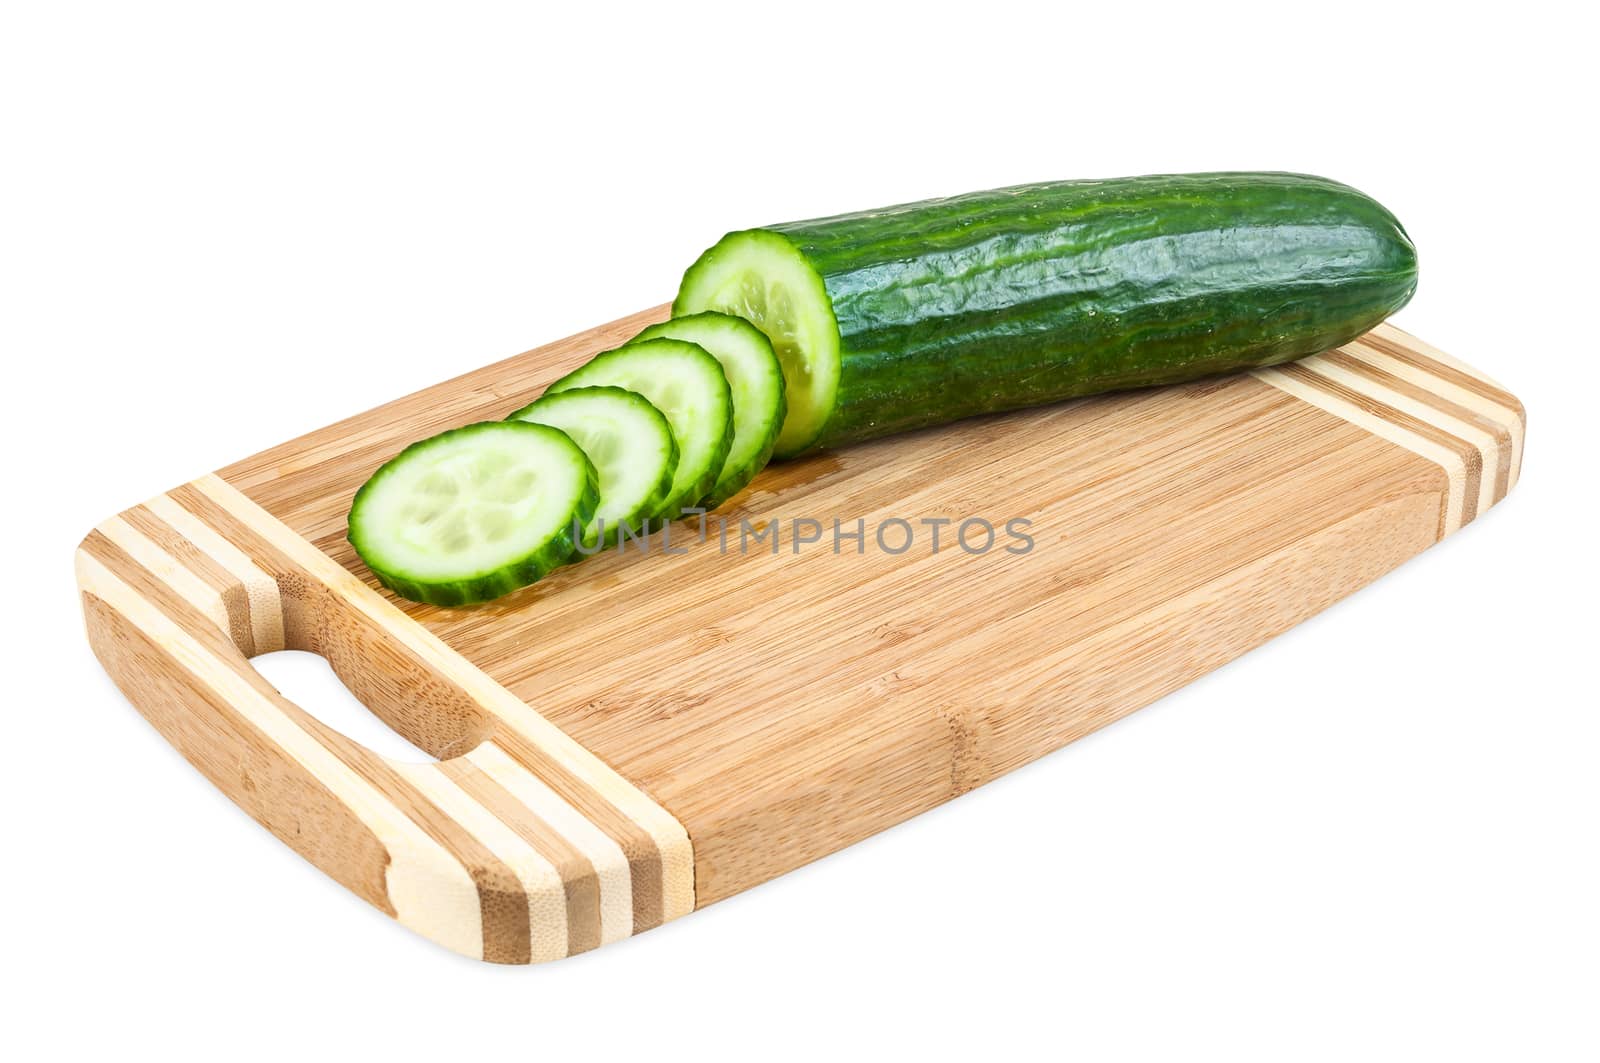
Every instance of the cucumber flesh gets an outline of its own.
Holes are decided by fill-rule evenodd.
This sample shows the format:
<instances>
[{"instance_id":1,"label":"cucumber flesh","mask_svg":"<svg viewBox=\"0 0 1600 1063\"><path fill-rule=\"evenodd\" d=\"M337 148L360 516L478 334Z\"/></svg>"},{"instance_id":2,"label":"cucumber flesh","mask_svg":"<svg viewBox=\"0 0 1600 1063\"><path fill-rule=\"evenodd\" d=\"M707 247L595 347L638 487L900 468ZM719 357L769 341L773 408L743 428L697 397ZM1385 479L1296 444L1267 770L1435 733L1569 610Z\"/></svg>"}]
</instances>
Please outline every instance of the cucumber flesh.
<instances>
[{"instance_id":1,"label":"cucumber flesh","mask_svg":"<svg viewBox=\"0 0 1600 1063\"><path fill-rule=\"evenodd\" d=\"M672 519L712 490L733 440L732 391L718 361L697 344L667 337L637 341L596 355L590 362L552 384L545 394L556 394L581 387L614 386L639 394L664 415L671 429L679 451L670 491L652 517Z\"/></svg>"},{"instance_id":2,"label":"cucumber flesh","mask_svg":"<svg viewBox=\"0 0 1600 1063\"><path fill-rule=\"evenodd\" d=\"M744 318L763 332L771 342L785 378L786 415L773 450L774 457L790 457L805 449L820 433L833 407L840 374L840 333L823 279L788 238L763 229L730 233L708 251L686 272L672 311L677 318L712 310Z\"/></svg>"},{"instance_id":3,"label":"cucumber flesh","mask_svg":"<svg viewBox=\"0 0 1600 1063\"><path fill-rule=\"evenodd\" d=\"M377 470L356 495L349 516L349 541L381 583L403 597L435 605L457 605L489 600L533 582L568 559L574 551L574 529L588 525L598 503L596 470L580 448L558 429L524 422L488 422L451 430L411 445Z\"/></svg>"},{"instance_id":4,"label":"cucumber flesh","mask_svg":"<svg viewBox=\"0 0 1600 1063\"><path fill-rule=\"evenodd\" d=\"M507 418L558 428L577 444L596 468L600 503L582 536L585 547L616 544L623 528L641 533L669 495L677 462L677 449L673 433L664 416L642 396L615 386L577 388L545 396Z\"/></svg>"},{"instance_id":5,"label":"cucumber flesh","mask_svg":"<svg viewBox=\"0 0 1600 1063\"><path fill-rule=\"evenodd\" d=\"M634 340L665 337L689 341L698 344L719 361L730 386L733 408L734 438L714 487L698 504L711 511L743 489L768 463L784 420L786 408L784 375L769 338L743 318L707 311L653 325L640 333Z\"/></svg>"}]
</instances>

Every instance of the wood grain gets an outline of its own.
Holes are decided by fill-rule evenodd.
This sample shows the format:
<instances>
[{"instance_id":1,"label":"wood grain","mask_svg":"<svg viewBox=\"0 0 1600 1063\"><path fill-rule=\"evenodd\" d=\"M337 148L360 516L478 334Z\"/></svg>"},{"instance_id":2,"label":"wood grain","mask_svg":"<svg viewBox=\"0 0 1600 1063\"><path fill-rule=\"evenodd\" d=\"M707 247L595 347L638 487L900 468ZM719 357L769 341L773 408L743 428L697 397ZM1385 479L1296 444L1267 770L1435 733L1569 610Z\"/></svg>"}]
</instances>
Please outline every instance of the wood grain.
<instances>
[{"instance_id":1,"label":"wood grain","mask_svg":"<svg viewBox=\"0 0 1600 1063\"><path fill-rule=\"evenodd\" d=\"M676 525L670 547L593 557L494 604L452 611L398 600L379 588L343 539L349 499L371 471L407 443L460 423L504 417L568 369L666 315L662 306L407 396L179 487L101 525L80 549L80 579L92 643L129 698L216 784L289 844L369 901L443 944L488 959L519 963L568 955L640 931L823 856L1050 752L1230 660L1376 578L1496 504L1518 479L1525 421L1519 401L1483 375L1387 324L1343 348L1280 368L969 421L771 467L719 513L729 538ZM440 763L392 764L325 727L259 679L246 658L284 646L321 652L365 705ZM1020 518L1033 548L1003 530Z\"/></svg>"},{"instance_id":2,"label":"wood grain","mask_svg":"<svg viewBox=\"0 0 1600 1063\"><path fill-rule=\"evenodd\" d=\"M692 855L683 826L641 792L321 553L219 479L206 477L105 522L87 537L79 551L79 577L91 642L110 674L147 717L217 785L303 855L401 922L455 950L496 962L522 963L566 956L659 924L693 908ZM397 764L340 735L278 694L248 663L247 655L284 646L320 652L373 710L417 745L444 759L436 764Z\"/></svg>"}]
</instances>

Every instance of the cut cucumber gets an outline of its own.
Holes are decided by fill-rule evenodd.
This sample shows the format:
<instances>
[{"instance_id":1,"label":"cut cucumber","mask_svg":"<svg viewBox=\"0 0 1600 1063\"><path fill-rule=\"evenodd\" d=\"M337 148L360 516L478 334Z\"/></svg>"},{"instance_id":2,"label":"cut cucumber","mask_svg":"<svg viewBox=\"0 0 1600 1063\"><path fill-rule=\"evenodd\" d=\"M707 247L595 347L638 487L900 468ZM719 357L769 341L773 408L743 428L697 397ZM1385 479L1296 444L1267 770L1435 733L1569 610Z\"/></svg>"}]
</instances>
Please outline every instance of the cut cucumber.
<instances>
[{"instance_id":1,"label":"cut cucumber","mask_svg":"<svg viewBox=\"0 0 1600 1063\"><path fill-rule=\"evenodd\" d=\"M597 470L600 501L594 517L582 535L585 547L616 544L623 528L640 534L669 496L677 463L677 448L672 430L663 414L638 393L611 386L581 387L545 396L507 418L546 425L561 430L579 446Z\"/></svg>"},{"instance_id":2,"label":"cut cucumber","mask_svg":"<svg viewBox=\"0 0 1600 1063\"><path fill-rule=\"evenodd\" d=\"M590 362L552 384L545 393L554 394L581 387L616 386L642 395L664 415L671 428L678 447L678 459L670 492L653 517L672 519L706 495L714 486L730 447L733 433L732 400L728 382L717 360L696 344L678 339L660 338L639 341L596 355Z\"/></svg>"},{"instance_id":3,"label":"cut cucumber","mask_svg":"<svg viewBox=\"0 0 1600 1063\"><path fill-rule=\"evenodd\" d=\"M435 605L458 605L492 599L535 581L568 559L574 550L574 531L589 524L598 503L596 469L572 440L555 428L518 421L471 424L413 444L378 469L356 495L349 516L348 539L381 583L403 597Z\"/></svg>"},{"instance_id":4,"label":"cut cucumber","mask_svg":"<svg viewBox=\"0 0 1600 1063\"><path fill-rule=\"evenodd\" d=\"M831 303L820 274L807 261L798 248L781 234L762 229L731 234L704 254L685 275L673 309L674 316L690 316L709 309L743 318L761 330L771 341L786 382L786 414L772 453L779 458L796 455L816 439L833 408L840 371L840 335Z\"/></svg>"},{"instance_id":5,"label":"cut cucumber","mask_svg":"<svg viewBox=\"0 0 1600 1063\"><path fill-rule=\"evenodd\" d=\"M1407 303L1417 283L1416 250L1395 216L1365 194L1323 177L1280 173L1212 173L1025 185L731 233L705 253L685 274L673 313L718 309L748 318L771 337L787 377L789 412L774 455L838 446L978 415L1126 388L1166 384L1285 361L1342 345Z\"/></svg>"},{"instance_id":6,"label":"cut cucumber","mask_svg":"<svg viewBox=\"0 0 1600 1063\"><path fill-rule=\"evenodd\" d=\"M696 343L718 360L729 383L732 398L734 431L732 443L713 489L698 504L712 511L745 487L767 465L784 420L786 408L784 376L771 342L758 328L742 318L708 311L653 325L635 337L635 341L662 336ZM604 499L604 477L602 473L602 495Z\"/></svg>"}]
</instances>

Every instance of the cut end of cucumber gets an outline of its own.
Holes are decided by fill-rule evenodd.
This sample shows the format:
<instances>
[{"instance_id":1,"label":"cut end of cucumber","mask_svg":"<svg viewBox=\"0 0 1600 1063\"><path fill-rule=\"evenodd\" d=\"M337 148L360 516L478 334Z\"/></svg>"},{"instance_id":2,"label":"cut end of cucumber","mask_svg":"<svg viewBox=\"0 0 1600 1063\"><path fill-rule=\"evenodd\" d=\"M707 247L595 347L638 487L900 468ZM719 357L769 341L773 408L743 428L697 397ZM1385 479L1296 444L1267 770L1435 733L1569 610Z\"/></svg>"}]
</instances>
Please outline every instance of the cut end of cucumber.
<instances>
[{"instance_id":1,"label":"cut end of cucumber","mask_svg":"<svg viewBox=\"0 0 1600 1063\"><path fill-rule=\"evenodd\" d=\"M349 541L381 582L402 596L431 604L453 605L488 600L537 580L572 555L574 525L583 526L592 516L598 500L595 470L575 444L557 429L520 422L489 422L452 430L413 445L380 468L356 495L349 518Z\"/></svg>"},{"instance_id":2,"label":"cut end of cucumber","mask_svg":"<svg viewBox=\"0 0 1600 1063\"><path fill-rule=\"evenodd\" d=\"M838 327L823 280L785 236L765 229L730 233L703 254L685 275L672 311L676 317L713 310L743 318L757 327L770 339L785 376L787 413L773 452L776 457L790 457L802 451L819 436L835 402L840 366Z\"/></svg>"}]
</instances>

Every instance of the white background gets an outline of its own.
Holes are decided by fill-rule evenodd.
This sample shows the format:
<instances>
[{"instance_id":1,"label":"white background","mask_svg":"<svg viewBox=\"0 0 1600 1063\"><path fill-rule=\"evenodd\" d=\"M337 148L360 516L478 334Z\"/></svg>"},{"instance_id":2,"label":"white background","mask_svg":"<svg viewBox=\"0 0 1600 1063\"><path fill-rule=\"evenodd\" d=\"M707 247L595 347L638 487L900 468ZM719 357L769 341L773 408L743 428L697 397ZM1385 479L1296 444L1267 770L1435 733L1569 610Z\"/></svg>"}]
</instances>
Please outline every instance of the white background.
<instances>
[{"instance_id":1,"label":"white background","mask_svg":"<svg viewBox=\"0 0 1600 1063\"><path fill-rule=\"evenodd\" d=\"M1566 5L1218 5L918 4L892 13L862 3L605 5L15 4L0 22L0 319L4 357L7 718L4 1037L35 1058L154 1048L166 1058L400 1058L466 1049L508 1058L699 1058L1059 1055L1085 1059L1595 1059L1600 1053L1600 906L1593 537L1596 255L1593 58ZM725 229L1035 179L1223 168L1303 169L1349 181L1395 209L1421 248L1421 291L1396 321L1506 383L1531 411L1525 474L1511 499L1446 543L1272 644L1106 731L871 841L643 937L540 969L496 968L457 958L393 925L261 831L182 762L116 692L85 649L71 576L72 547L95 522L160 490L368 406L670 297L683 266ZM360 738L373 731L312 667L271 673Z\"/></svg>"}]
</instances>

